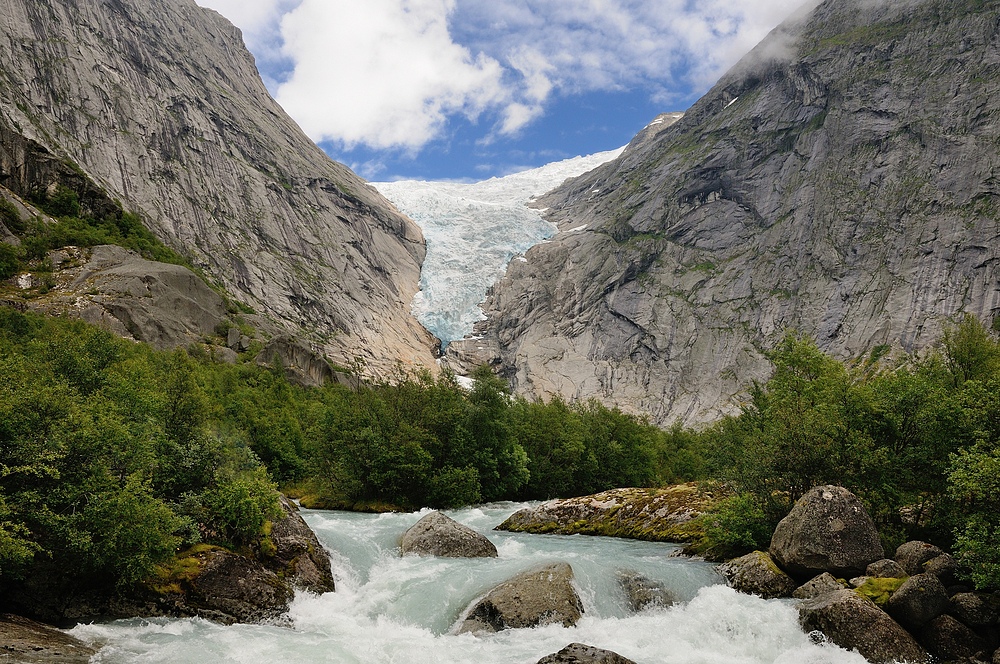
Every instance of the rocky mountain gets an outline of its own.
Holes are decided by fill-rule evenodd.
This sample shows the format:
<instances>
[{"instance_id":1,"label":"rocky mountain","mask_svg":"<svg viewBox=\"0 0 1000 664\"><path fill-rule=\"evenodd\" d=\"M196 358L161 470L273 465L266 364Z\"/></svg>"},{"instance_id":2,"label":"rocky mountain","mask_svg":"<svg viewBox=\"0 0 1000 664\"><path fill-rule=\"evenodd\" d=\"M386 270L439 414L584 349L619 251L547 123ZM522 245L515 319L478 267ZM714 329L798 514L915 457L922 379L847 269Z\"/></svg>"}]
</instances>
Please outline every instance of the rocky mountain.
<instances>
[{"instance_id":1,"label":"rocky mountain","mask_svg":"<svg viewBox=\"0 0 1000 664\"><path fill-rule=\"evenodd\" d=\"M60 186L75 189L84 203L111 199L140 216L159 238L185 255L239 301L252 308L273 334L292 333L341 365L363 365L369 374L386 374L400 361L404 366L433 366L436 341L410 314L410 302L417 289L424 245L420 229L347 168L328 159L268 95L238 30L215 12L198 7L193 0L2 0L0 14L0 185L23 197Z\"/></svg>"},{"instance_id":2,"label":"rocky mountain","mask_svg":"<svg viewBox=\"0 0 1000 664\"><path fill-rule=\"evenodd\" d=\"M491 360L528 396L594 397L633 411L648 412L658 421L706 421L733 409L750 381L765 378L770 368L763 354L789 329L814 336L822 348L845 360L892 348L913 351L935 342L948 318L967 311L989 322L1000 312L1000 82L1000 2L983 0L824 0L778 27L672 126L663 121L646 129L618 159L566 184L539 201L562 230L552 241L529 250L526 262L514 262L489 299L481 339L452 343L454 356Z\"/></svg>"}]
</instances>

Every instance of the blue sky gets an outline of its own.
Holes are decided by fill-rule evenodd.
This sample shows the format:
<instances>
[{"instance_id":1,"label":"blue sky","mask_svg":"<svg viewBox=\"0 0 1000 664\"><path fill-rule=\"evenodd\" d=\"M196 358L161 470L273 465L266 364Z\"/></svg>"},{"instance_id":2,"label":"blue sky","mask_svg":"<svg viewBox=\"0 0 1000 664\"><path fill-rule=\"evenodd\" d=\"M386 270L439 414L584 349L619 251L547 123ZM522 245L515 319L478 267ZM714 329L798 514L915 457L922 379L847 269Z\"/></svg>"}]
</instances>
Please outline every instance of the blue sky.
<instances>
[{"instance_id":1,"label":"blue sky","mask_svg":"<svg viewBox=\"0 0 1000 664\"><path fill-rule=\"evenodd\" d=\"M242 29L267 86L282 106L327 153L371 181L408 178L480 180L571 157L621 147L659 113L685 110L727 69L804 1L790 0L196 0L218 11Z\"/></svg>"}]
</instances>

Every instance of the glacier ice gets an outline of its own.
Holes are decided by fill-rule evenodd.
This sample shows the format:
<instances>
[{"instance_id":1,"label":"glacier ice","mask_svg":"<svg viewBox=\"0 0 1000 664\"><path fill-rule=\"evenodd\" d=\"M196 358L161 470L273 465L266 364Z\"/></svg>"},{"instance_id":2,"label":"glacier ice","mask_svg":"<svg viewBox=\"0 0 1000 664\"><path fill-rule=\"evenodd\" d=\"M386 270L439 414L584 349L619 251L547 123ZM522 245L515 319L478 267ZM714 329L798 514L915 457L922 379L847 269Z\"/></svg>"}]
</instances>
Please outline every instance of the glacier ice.
<instances>
[{"instance_id":1,"label":"glacier ice","mask_svg":"<svg viewBox=\"0 0 1000 664\"><path fill-rule=\"evenodd\" d=\"M618 156L624 148L565 160L503 177L472 183L404 180L371 184L422 228L427 244L427 253L421 276L421 289L413 300L413 311L419 321L441 340L443 346L472 332L475 323L484 318L480 307L490 286L501 278L511 260L555 234L556 227L542 218L542 211L527 207L528 203L570 178L584 173Z\"/></svg>"}]
</instances>

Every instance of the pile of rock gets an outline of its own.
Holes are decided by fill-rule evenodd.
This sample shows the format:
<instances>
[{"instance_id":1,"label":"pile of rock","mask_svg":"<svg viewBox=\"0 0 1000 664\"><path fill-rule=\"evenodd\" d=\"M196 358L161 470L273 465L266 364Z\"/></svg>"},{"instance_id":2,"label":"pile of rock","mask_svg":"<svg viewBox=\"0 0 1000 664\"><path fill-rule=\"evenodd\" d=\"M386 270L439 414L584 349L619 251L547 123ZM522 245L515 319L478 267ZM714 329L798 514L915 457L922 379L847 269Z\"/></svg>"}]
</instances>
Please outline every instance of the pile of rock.
<instances>
[{"instance_id":1,"label":"pile of rock","mask_svg":"<svg viewBox=\"0 0 1000 664\"><path fill-rule=\"evenodd\" d=\"M893 559L886 558L873 523L860 501L843 487L820 486L803 496L776 529L768 552L757 551L720 566L720 571L735 589L768 597L795 597L803 600L799 605L800 622L806 630L822 632L829 640L847 649L855 649L873 663L942 661L1000 663L1000 598L955 585L956 562L949 554L925 542L909 542L897 548Z\"/></svg>"}]
</instances>

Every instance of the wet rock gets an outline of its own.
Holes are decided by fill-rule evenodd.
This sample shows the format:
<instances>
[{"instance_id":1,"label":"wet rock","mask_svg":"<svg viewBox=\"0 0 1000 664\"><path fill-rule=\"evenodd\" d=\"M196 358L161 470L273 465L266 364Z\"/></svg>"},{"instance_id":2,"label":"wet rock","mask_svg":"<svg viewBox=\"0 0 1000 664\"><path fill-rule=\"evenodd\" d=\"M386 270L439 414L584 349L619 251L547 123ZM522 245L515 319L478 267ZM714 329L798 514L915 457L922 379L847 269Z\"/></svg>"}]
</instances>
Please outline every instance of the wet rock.
<instances>
[{"instance_id":1,"label":"wet rock","mask_svg":"<svg viewBox=\"0 0 1000 664\"><path fill-rule=\"evenodd\" d=\"M929 574L912 575L893 593L886 603L885 609L894 619L909 629L917 629L941 615L949 607L949 598L944 587L936 576Z\"/></svg>"},{"instance_id":2,"label":"wet rock","mask_svg":"<svg viewBox=\"0 0 1000 664\"><path fill-rule=\"evenodd\" d=\"M424 516L403 534L400 543L401 553L405 555L410 554L449 557L497 557L498 553L496 547L485 536L439 512L435 511Z\"/></svg>"},{"instance_id":3,"label":"wet rock","mask_svg":"<svg viewBox=\"0 0 1000 664\"><path fill-rule=\"evenodd\" d=\"M756 551L720 565L718 570L727 580L730 586L740 592L759 595L766 598L788 597L796 590L798 583L776 565L773 559L766 552Z\"/></svg>"},{"instance_id":4,"label":"wet rock","mask_svg":"<svg viewBox=\"0 0 1000 664\"><path fill-rule=\"evenodd\" d=\"M862 574L871 563L884 558L884 552L873 522L861 502L849 491L842 487L828 485L813 488L798 500L790 512L776 527L769 550L773 559L794 578L808 579L826 570L837 577L848 578Z\"/></svg>"},{"instance_id":5,"label":"wet rock","mask_svg":"<svg viewBox=\"0 0 1000 664\"><path fill-rule=\"evenodd\" d=\"M579 643L572 643L558 652L540 659L536 664L636 664L632 661L612 651L605 650Z\"/></svg>"},{"instance_id":6,"label":"wet rock","mask_svg":"<svg viewBox=\"0 0 1000 664\"><path fill-rule=\"evenodd\" d=\"M623 570L618 572L617 579L624 593L630 610L634 612L639 612L649 608L668 607L678 602L678 597L661 583L650 579L635 572Z\"/></svg>"},{"instance_id":7,"label":"wet rock","mask_svg":"<svg viewBox=\"0 0 1000 664\"><path fill-rule=\"evenodd\" d=\"M912 635L872 602L851 590L839 590L801 602L798 607L800 623L806 631L818 630L834 643L846 649L855 649L872 664L889 664L895 662L923 663L928 661L928 656Z\"/></svg>"},{"instance_id":8,"label":"wet rock","mask_svg":"<svg viewBox=\"0 0 1000 664\"><path fill-rule=\"evenodd\" d=\"M294 592L274 573L252 559L226 551L215 549L202 555L200 573L187 584L186 592L174 607L177 614L196 615L222 623L251 623L274 618L286 612Z\"/></svg>"},{"instance_id":9,"label":"wet rock","mask_svg":"<svg viewBox=\"0 0 1000 664\"><path fill-rule=\"evenodd\" d=\"M792 597L799 599L810 599L826 593L844 589L844 584L829 573L824 572L799 587L792 593Z\"/></svg>"},{"instance_id":10,"label":"wet rock","mask_svg":"<svg viewBox=\"0 0 1000 664\"><path fill-rule=\"evenodd\" d=\"M987 652L987 643L982 639L971 629L950 615L942 615L927 623L920 632L920 642L931 655L945 662L963 661L981 654L984 659Z\"/></svg>"},{"instance_id":11,"label":"wet rock","mask_svg":"<svg viewBox=\"0 0 1000 664\"><path fill-rule=\"evenodd\" d=\"M909 575L915 575L925 572L924 565L933 559L945 553L938 547L922 541L910 541L899 546L895 553L894 558Z\"/></svg>"},{"instance_id":12,"label":"wet rock","mask_svg":"<svg viewBox=\"0 0 1000 664\"><path fill-rule=\"evenodd\" d=\"M513 628L521 628L556 623L569 627L575 625L583 613L583 605L572 584L573 575L572 568L567 563L555 563L534 568L520 574L496 587L471 605L460 622L458 632L487 633Z\"/></svg>"},{"instance_id":13,"label":"wet rock","mask_svg":"<svg viewBox=\"0 0 1000 664\"><path fill-rule=\"evenodd\" d=\"M293 586L316 593L332 592L336 589L329 555L318 540L315 534L303 520L296 506L283 495L280 498L284 516L273 523L270 538L275 548L274 553L267 562L270 567L280 570L284 578L292 580Z\"/></svg>"},{"instance_id":14,"label":"wet rock","mask_svg":"<svg viewBox=\"0 0 1000 664\"><path fill-rule=\"evenodd\" d=\"M8 662L20 664L86 664L97 651L77 639L53 627L11 614L0 614L0 662L4 663Z\"/></svg>"},{"instance_id":15,"label":"wet rock","mask_svg":"<svg viewBox=\"0 0 1000 664\"><path fill-rule=\"evenodd\" d=\"M870 564L866 570L865 575L869 577L890 578L899 578L908 576L907 572L895 561L891 559L883 559Z\"/></svg>"}]
</instances>

